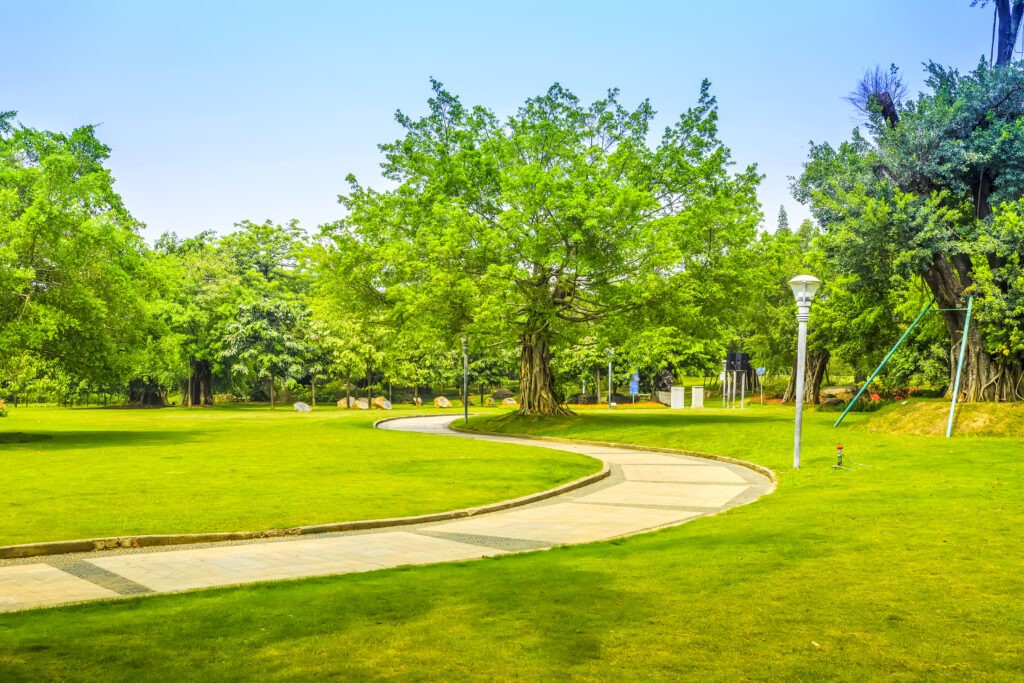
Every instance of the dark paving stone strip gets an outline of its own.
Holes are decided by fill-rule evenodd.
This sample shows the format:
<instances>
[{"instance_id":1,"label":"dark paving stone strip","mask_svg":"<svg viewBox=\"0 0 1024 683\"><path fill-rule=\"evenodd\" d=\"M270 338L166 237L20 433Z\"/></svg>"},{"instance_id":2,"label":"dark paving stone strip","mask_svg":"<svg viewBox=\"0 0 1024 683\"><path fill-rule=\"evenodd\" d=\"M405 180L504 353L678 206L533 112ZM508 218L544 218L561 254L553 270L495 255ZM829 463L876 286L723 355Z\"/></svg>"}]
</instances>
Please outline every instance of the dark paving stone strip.
<instances>
[{"instance_id":1,"label":"dark paving stone strip","mask_svg":"<svg viewBox=\"0 0 1024 683\"><path fill-rule=\"evenodd\" d=\"M101 568L87 561L61 558L47 563L58 569L124 596L150 594L156 592L118 574Z\"/></svg>"},{"instance_id":2,"label":"dark paving stone strip","mask_svg":"<svg viewBox=\"0 0 1024 683\"><path fill-rule=\"evenodd\" d=\"M423 530L416 532L421 535L430 536L472 545L514 552L551 548L553 544L549 542L477 535L444 532Z\"/></svg>"}]
</instances>

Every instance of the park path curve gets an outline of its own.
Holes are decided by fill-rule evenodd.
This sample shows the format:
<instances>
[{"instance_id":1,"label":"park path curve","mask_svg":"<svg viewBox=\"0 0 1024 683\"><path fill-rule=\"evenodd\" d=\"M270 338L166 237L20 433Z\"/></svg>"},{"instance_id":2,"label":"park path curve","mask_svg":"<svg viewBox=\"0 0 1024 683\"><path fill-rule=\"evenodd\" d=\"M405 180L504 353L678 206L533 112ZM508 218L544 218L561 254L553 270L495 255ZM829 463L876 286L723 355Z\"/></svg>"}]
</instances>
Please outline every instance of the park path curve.
<instances>
[{"instance_id":1,"label":"park path curve","mask_svg":"<svg viewBox=\"0 0 1024 683\"><path fill-rule=\"evenodd\" d=\"M401 566L473 559L564 545L600 541L674 525L750 502L773 490L771 478L743 464L612 445L599 445L458 432L448 428L453 421L451 414L381 421L379 428L458 438L515 443L583 454L605 462L611 471L608 477L594 483L535 503L457 519L358 531L162 548L130 549L0 561L0 613L84 601L365 571Z\"/></svg>"}]
</instances>

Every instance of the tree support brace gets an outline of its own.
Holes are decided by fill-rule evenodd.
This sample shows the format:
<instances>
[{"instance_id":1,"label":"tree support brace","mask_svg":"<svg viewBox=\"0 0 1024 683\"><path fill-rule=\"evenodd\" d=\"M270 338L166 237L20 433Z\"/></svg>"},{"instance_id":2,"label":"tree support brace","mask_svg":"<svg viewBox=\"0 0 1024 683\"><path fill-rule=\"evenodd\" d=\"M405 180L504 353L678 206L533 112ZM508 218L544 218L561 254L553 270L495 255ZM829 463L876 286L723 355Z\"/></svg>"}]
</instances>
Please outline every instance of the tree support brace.
<instances>
[{"instance_id":1,"label":"tree support brace","mask_svg":"<svg viewBox=\"0 0 1024 683\"><path fill-rule=\"evenodd\" d=\"M935 302L934 296L929 303L923 308L921 312L902 336L892 348L850 402L833 426L837 427L842 421L874 379L884 367L891 357L898 349L922 319Z\"/></svg>"},{"instance_id":2,"label":"tree support brace","mask_svg":"<svg viewBox=\"0 0 1024 683\"><path fill-rule=\"evenodd\" d=\"M974 295L968 296L968 303L964 327L961 338L961 345L952 396L950 413L946 433L946 438L950 438L953 425L959 390L963 364L967 345L967 338L971 317L973 301Z\"/></svg>"}]
</instances>

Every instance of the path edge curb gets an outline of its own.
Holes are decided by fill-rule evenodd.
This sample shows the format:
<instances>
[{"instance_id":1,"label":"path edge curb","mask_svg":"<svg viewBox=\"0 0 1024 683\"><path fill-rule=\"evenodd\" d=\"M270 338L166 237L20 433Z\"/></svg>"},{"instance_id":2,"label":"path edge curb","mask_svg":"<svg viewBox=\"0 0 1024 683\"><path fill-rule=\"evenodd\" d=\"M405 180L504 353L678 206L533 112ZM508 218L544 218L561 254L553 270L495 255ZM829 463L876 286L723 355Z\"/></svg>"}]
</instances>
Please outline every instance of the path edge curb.
<instances>
[{"instance_id":1,"label":"path edge curb","mask_svg":"<svg viewBox=\"0 0 1024 683\"><path fill-rule=\"evenodd\" d=\"M0 560L16 559L97 551L221 542L307 535L405 526L465 518L521 506L551 498L590 485L607 478L611 475L611 466L604 462L602 470L550 489L504 501L463 509L415 516L330 523L248 532L221 532L186 534L158 534L81 539L0 546ZM373 423L373 428L384 422L403 419L410 416L382 418Z\"/></svg>"},{"instance_id":2,"label":"path edge curb","mask_svg":"<svg viewBox=\"0 0 1024 683\"><path fill-rule=\"evenodd\" d=\"M453 431L469 434L478 434L484 436L509 437L557 443L576 444L661 453L713 460L741 466L759 473L767 477L771 483L771 487L764 495L774 492L777 486L779 479L774 471L764 466L732 457L696 451L613 442L572 439L558 437L481 431L468 429L451 424L447 427Z\"/></svg>"}]
</instances>

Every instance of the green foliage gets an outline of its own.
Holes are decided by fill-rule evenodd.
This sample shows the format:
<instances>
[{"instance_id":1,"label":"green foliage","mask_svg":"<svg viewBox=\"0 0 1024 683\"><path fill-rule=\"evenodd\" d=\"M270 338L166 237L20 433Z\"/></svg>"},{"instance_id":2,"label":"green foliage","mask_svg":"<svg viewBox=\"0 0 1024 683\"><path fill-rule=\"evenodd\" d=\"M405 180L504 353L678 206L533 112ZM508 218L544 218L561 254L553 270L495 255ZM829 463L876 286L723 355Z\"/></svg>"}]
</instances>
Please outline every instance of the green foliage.
<instances>
[{"instance_id":1,"label":"green foliage","mask_svg":"<svg viewBox=\"0 0 1024 683\"><path fill-rule=\"evenodd\" d=\"M813 145L803 175L793 184L796 197L807 203L824 230L820 243L834 269L851 277L850 289L880 303L891 302L896 292L913 290L922 279L937 298L953 343L958 345L964 315L951 310L964 307L968 294L975 294L974 319L983 348L994 360L993 368L1011 368L1018 375L1024 355L1019 314L1018 255L1021 244L1015 204L1024 193L1024 65L1017 63L993 68L984 63L967 75L933 64L927 65L929 92L899 107L899 121L894 124L875 111L867 127L869 138L855 131L853 137L835 148L827 144ZM981 383L1010 382L1015 374L975 378ZM977 400L985 397L983 386L969 392ZM1002 388L991 396L1007 397Z\"/></svg>"},{"instance_id":2,"label":"green foliage","mask_svg":"<svg viewBox=\"0 0 1024 683\"><path fill-rule=\"evenodd\" d=\"M554 347L556 357L584 337L591 322L632 315L649 320L667 314L670 323L680 319L677 307L686 310L683 324L709 316L734 291L728 268L752 238L758 218L754 189L760 178L752 168L730 176L728 151L717 138L716 105L705 82L697 105L665 131L656 149L648 146L649 124L654 112L647 101L630 111L619 103L617 91L588 106L559 84L527 102L504 123L483 107L468 108L434 81L429 115L417 120L400 112L396 117L406 136L382 147L384 176L398 186L387 192L374 191L351 180L351 191L342 198L349 217L326 232L332 246L326 257L329 268L349 274L344 298L358 298L380 311L402 337L423 326L442 339L454 340L466 332L473 341L534 344L541 336Z\"/></svg>"},{"instance_id":3,"label":"green foliage","mask_svg":"<svg viewBox=\"0 0 1024 683\"><path fill-rule=\"evenodd\" d=\"M263 298L240 306L234 321L227 325L220 358L228 363L233 374L268 381L271 408L274 404L274 380L296 380L304 374L303 359L309 351L299 329L308 313L295 304L279 299Z\"/></svg>"},{"instance_id":4,"label":"green foliage","mask_svg":"<svg viewBox=\"0 0 1024 683\"><path fill-rule=\"evenodd\" d=\"M142 362L148 336L154 332L149 314L150 274L137 224L114 191L112 175L104 166L110 150L97 139L93 126L84 126L66 134L13 126L13 113L7 112L0 119L0 346L6 351L0 361L1 371L30 356L53 362L82 379L128 378Z\"/></svg>"}]
</instances>

